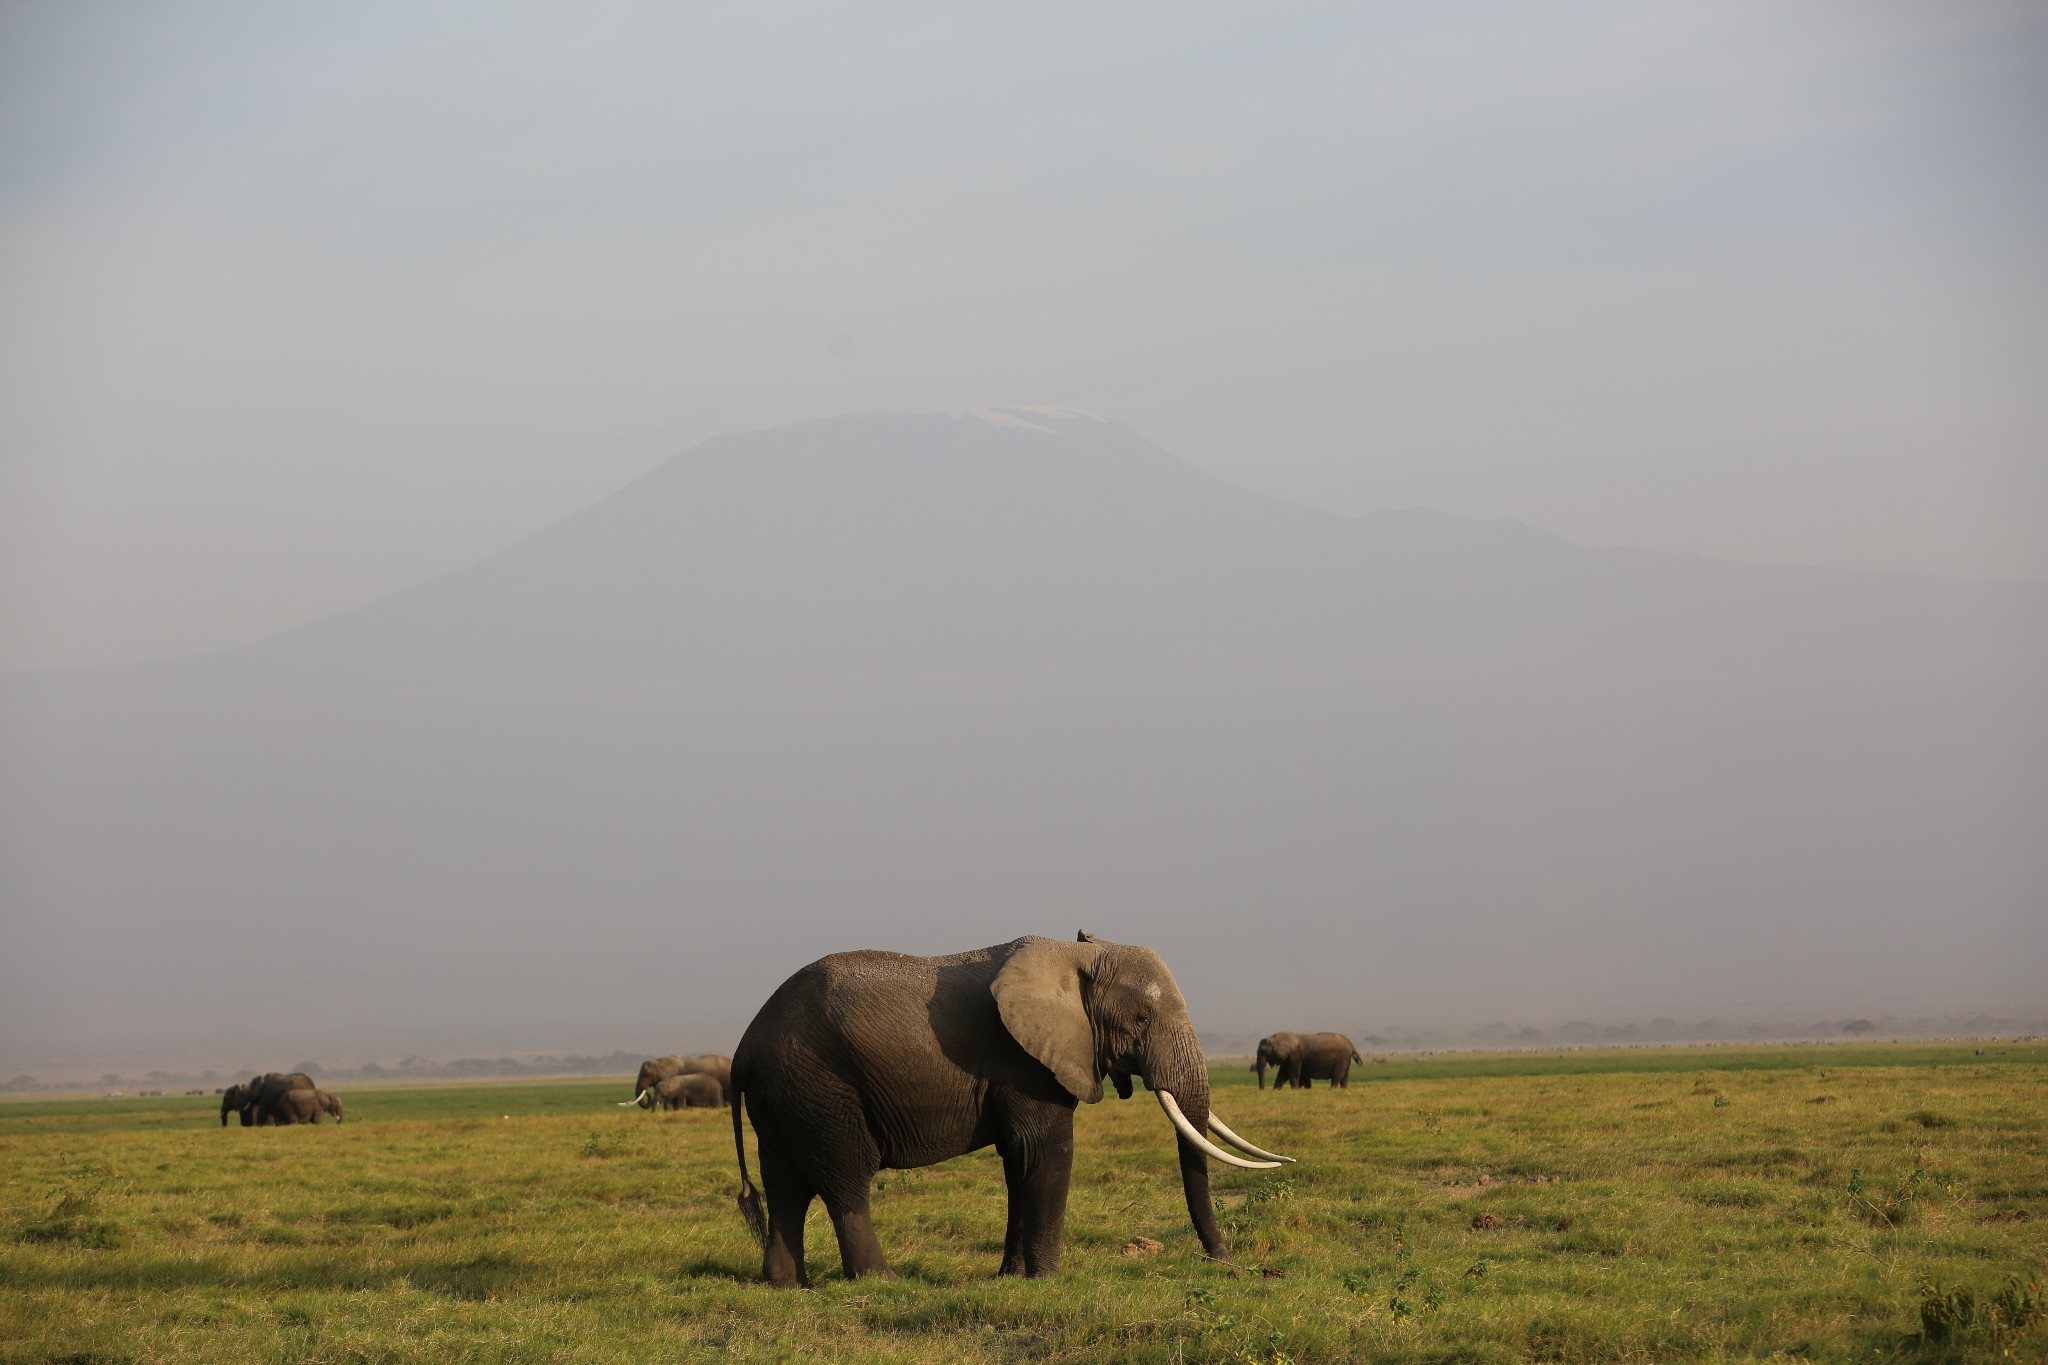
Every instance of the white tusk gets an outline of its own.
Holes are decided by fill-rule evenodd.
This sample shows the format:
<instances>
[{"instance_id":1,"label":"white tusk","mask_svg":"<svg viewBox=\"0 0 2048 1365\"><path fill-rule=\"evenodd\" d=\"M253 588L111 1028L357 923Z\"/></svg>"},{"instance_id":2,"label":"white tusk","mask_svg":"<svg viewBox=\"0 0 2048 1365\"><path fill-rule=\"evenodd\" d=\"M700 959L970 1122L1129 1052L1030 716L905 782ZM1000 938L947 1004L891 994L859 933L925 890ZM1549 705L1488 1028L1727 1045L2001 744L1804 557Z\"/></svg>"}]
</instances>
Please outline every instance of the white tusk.
<instances>
[{"instance_id":1,"label":"white tusk","mask_svg":"<svg viewBox=\"0 0 2048 1365\"><path fill-rule=\"evenodd\" d=\"M644 1107L643 1103L650 1091L642 1091L634 1100L623 1102L618 1102L618 1107Z\"/></svg>"},{"instance_id":2,"label":"white tusk","mask_svg":"<svg viewBox=\"0 0 2048 1365\"><path fill-rule=\"evenodd\" d=\"M1267 1151L1250 1144L1234 1132L1211 1111L1208 1121L1210 1128L1226 1141L1248 1155L1278 1162L1295 1163L1296 1159Z\"/></svg>"},{"instance_id":3,"label":"white tusk","mask_svg":"<svg viewBox=\"0 0 2048 1365\"><path fill-rule=\"evenodd\" d=\"M1246 1169L1277 1169L1280 1163L1276 1161L1250 1161L1217 1147L1192 1125L1180 1109L1170 1092L1163 1090L1154 1090L1160 1105L1174 1125L1184 1137L1212 1158Z\"/></svg>"}]
</instances>

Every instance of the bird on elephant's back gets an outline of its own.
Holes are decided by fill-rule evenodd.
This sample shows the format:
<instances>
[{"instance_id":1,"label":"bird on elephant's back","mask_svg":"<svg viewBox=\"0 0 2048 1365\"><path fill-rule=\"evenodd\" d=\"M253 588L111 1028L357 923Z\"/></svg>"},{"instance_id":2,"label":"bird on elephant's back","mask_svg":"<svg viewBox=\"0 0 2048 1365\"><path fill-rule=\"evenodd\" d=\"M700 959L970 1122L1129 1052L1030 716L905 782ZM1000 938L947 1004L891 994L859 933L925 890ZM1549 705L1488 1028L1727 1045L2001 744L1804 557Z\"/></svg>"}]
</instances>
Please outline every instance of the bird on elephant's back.
<instances>
[{"instance_id":1,"label":"bird on elephant's back","mask_svg":"<svg viewBox=\"0 0 2048 1365\"><path fill-rule=\"evenodd\" d=\"M1141 1078L1176 1128L1184 1201L1206 1253L1219 1259L1227 1253L1209 1196L1208 1159L1268 1170L1285 1160L1242 1141L1210 1109L1207 1067L1184 1000L1164 962L1152 950L1082 935L1073 943L1033 937L942 958L869 951L834 954L799 970L776 991L750 1024L733 1058L734 1135L741 1175L740 1206L764 1248L764 1277L777 1286L805 1285L804 1216L813 1198L826 1203L847 1276L889 1272L869 1215L872 1182L879 1169L919 1168L993 1144L1002 1158L1010 1206L1001 1273L1037 1276L1054 1271L1062 1253L1075 1106L1100 1101L1107 1078L1124 1099ZM763 1181L757 1193L749 1176L741 1127L742 1108L756 1130ZM1257 1160L1236 1156L1208 1141L1206 1128Z\"/></svg>"}]
</instances>

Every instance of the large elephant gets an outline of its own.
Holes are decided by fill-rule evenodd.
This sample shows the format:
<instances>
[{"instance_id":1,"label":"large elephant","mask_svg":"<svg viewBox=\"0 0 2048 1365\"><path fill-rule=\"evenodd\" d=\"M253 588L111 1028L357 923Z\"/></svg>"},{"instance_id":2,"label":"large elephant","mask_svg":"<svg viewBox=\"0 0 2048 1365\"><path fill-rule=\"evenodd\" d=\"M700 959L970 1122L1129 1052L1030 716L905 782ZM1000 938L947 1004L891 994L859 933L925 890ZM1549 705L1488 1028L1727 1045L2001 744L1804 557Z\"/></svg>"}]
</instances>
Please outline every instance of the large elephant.
<instances>
[{"instance_id":1,"label":"large elephant","mask_svg":"<svg viewBox=\"0 0 2048 1365\"><path fill-rule=\"evenodd\" d=\"M310 1096L317 1091L316 1083L305 1073L267 1073L254 1078L243 1087L242 1101L244 1125L268 1126L308 1120L297 1119L289 1116L301 1107L295 1103L288 1109L285 1103L286 1095L303 1092Z\"/></svg>"},{"instance_id":2,"label":"large elephant","mask_svg":"<svg viewBox=\"0 0 2048 1365\"><path fill-rule=\"evenodd\" d=\"M718 1108L726 1104L726 1092L715 1076L699 1073L687 1073L666 1078L642 1094L639 1103L644 1108L667 1110L686 1108Z\"/></svg>"},{"instance_id":3,"label":"large elephant","mask_svg":"<svg viewBox=\"0 0 2048 1365\"><path fill-rule=\"evenodd\" d=\"M1115 944L1084 934L1074 943L1034 937L941 958L862 950L828 956L798 971L775 992L751 1022L734 1056L733 1119L741 1182L739 1205L764 1249L764 1278L777 1287L805 1285L804 1218L814 1197L824 1201L848 1278L889 1271L870 1218L870 1193L877 1170L922 1167L994 1144L1003 1161L1009 1210L1001 1273L1037 1276L1056 1271L1061 1256L1077 1103L1100 1101L1104 1076L1128 1099L1133 1076L1142 1078L1176 1128L1185 1205L1208 1256L1227 1255L1211 1202L1207 1157L1254 1169L1273 1169L1283 1159L1248 1145L1210 1112L1207 1067L1183 999L1165 963L1149 948ZM757 1132L763 1190L754 1190L740 1127L742 1106ZM1232 1156L1203 1136L1205 1126L1259 1161Z\"/></svg>"},{"instance_id":4,"label":"large elephant","mask_svg":"<svg viewBox=\"0 0 2048 1365\"><path fill-rule=\"evenodd\" d=\"M1250 1069L1258 1073L1260 1089L1265 1089L1266 1068L1271 1065L1277 1069L1275 1088L1286 1086L1309 1088L1312 1080L1325 1078L1338 1088L1348 1088L1348 1074L1352 1062L1362 1060L1350 1039L1341 1033L1323 1032L1307 1034L1277 1032L1260 1040L1255 1058Z\"/></svg>"},{"instance_id":5,"label":"large elephant","mask_svg":"<svg viewBox=\"0 0 2048 1365\"><path fill-rule=\"evenodd\" d=\"M722 1091L729 1095L732 1088L732 1058L717 1054L671 1055L643 1061L634 1084L634 1098L620 1103L620 1107L650 1107L642 1101L661 1081L677 1075L694 1074L709 1075L717 1081Z\"/></svg>"}]
</instances>

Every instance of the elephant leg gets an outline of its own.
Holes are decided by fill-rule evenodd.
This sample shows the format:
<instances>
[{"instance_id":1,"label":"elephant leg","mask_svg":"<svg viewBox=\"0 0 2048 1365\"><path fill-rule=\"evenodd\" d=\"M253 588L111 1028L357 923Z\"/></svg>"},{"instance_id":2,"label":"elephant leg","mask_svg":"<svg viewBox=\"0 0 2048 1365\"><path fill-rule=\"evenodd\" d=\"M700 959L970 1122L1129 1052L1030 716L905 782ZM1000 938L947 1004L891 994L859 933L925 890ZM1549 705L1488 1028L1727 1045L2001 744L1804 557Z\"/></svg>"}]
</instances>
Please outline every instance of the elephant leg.
<instances>
[{"instance_id":1,"label":"elephant leg","mask_svg":"<svg viewBox=\"0 0 2048 1365\"><path fill-rule=\"evenodd\" d=\"M804 1222L816 1191L794 1166L779 1157L765 1142L759 1149L761 1181L768 1208L768 1234L764 1251L763 1276L770 1285L780 1288L809 1287L810 1282L805 1264Z\"/></svg>"},{"instance_id":2,"label":"elephant leg","mask_svg":"<svg viewBox=\"0 0 2048 1365\"><path fill-rule=\"evenodd\" d=\"M871 1140L845 1143L834 1153L830 1168L816 1172L816 1188L832 1223L840 1253L843 1272L848 1280L870 1275L892 1275L874 1228L871 1215L872 1185L881 1165L880 1154Z\"/></svg>"},{"instance_id":3,"label":"elephant leg","mask_svg":"<svg viewBox=\"0 0 2048 1365\"><path fill-rule=\"evenodd\" d=\"M1024 1139L1011 1134L997 1143L1003 1161L1008 1197L1008 1213L1004 1255L999 1274L1036 1277L1057 1272L1062 1252L1073 1156L1070 1113L1062 1130Z\"/></svg>"},{"instance_id":4,"label":"elephant leg","mask_svg":"<svg viewBox=\"0 0 2048 1365\"><path fill-rule=\"evenodd\" d=\"M871 1275L888 1276L892 1274L874 1229L867 1192L863 1190L857 1199L826 1194L824 1200L838 1242L844 1274L849 1280Z\"/></svg>"}]
</instances>

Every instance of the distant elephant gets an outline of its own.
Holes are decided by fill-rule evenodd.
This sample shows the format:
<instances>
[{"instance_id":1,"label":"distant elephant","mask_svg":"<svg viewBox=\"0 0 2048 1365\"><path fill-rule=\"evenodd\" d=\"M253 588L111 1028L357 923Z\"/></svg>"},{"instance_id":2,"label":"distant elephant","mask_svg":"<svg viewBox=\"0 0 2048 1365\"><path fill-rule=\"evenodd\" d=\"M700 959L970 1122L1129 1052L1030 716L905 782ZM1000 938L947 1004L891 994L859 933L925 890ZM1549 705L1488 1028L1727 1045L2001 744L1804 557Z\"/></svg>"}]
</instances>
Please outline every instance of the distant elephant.
<instances>
[{"instance_id":1,"label":"distant elephant","mask_svg":"<svg viewBox=\"0 0 2048 1365\"><path fill-rule=\"evenodd\" d=\"M661 1081L677 1075L694 1074L708 1075L716 1079L722 1091L729 1096L732 1088L732 1059L718 1054L674 1055L646 1060L642 1063L634 1085L634 1098L620 1103L620 1107L651 1107L641 1101Z\"/></svg>"},{"instance_id":2,"label":"distant elephant","mask_svg":"<svg viewBox=\"0 0 2048 1365\"><path fill-rule=\"evenodd\" d=\"M247 1095L248 1088L246 1084L238 1083L229 1086L223 1091L220 1113L220 1122L223 1127L227 1126L230 1113L240 1114L243 1126L250 1126L254 1118L246 1111L249 1101Z\"/></svg>"},{"instance_id":3,"label":"distant elephant","mask_svg":"<svg viewBox=\"0 0 2048 1365\"><path fill-rule=\"evenodd\" d=\"M315 1095L321 1109L338 1124L345 1120L345 1110L338 1098L326 1090L316 1089Z\"/></svg>"},{"instance_id":4,"label":"distant elephant","mask_svg":"<svg viewBox=\"0 0 2048 1365\"><path fill-rule=\"evenodd\" d=\"M734 1056L733 1121L741 1184L739 1204L764 1251L763 1277L778 1288L806 1285L803 1221L814 1197L825 1201L847 1277L890 1272L870 1218L871 1185L878 1170L923 1167L994 1144L1003 1161L1009 1211L1001 1273L1040 1276L1056 1271L1062 1251L1076 1103L1100 1101L1104 1076L1128 1099L1133 1076L1142 1078L1177 1129L1184 1202L1207 1255L1221 1260L1227 1252L1212 1206L1206 1157L1253 1169L1273 1169L1284 1159L1246 1144L1210 1112L1207 1068L1185 1003L1165 963L1148 948L1115 944L1083 934L1076 943L1034 937L941 958L862 950L828 956L796 972L771 997L750 1023ZM740 1126L742 1106L758 1137L763 1190L754 1190ZM1231 1156L1202 1135L1205 1126L1260 1161Z\"/></svg>"},{"instance_id":5,"label":"distant elephant","mask_svg":"<svg viewBox=\"0 0 2048 1365\"><path fill-rule=\"evenodd\" d=\"M1260 1040L1255 1058L1250 1069L1258 1073L1260 1089L1265 1089L1265 1072L1269 1065L1278 1069L1274 1087L1310 1088L1314 1079L1326 1079L1339 1088L1348 1088L1348 1073L1353 1061L1363 1061L1350 1039L1341 1033L1322 1032L1309 1034L1278 1032Z\"/></svg>"},{"instance_id":6,"label":"distant elephant","mask_svg":"<svg viewBox=\"0 0 2048 1365\"><path fill-rule=\"evenodd\" d=\"M269 1121L278 1126L321 1123L326 1110L321 1101L322 1091L296 1089L283 1092L277 1097Z\"/></svg>"},{"instance_id":7,"label":"distant elephant","mask_svg":"<svg viewBox=\"0 0 2048 1365\"><path fill-rule=\"evenodd\" d=\"M291 1093L304 1092L310 1096L318 1088L306 1073L267 1073L253 1079L243 1087L242 1101L244 1126L264 1126L306 1121L289 1117L283 1098Z\"/></svg>"},{"instance_id":8,"label":"distant elephant","mask_svg":"<svg viewBox=\"0 0 2048 1365\"><path fill-rule=\"evenodd\" d=\"M686 1108L718 1108L726 1104L726 1092L715 1076L698 1073L670 1076L659 1082L650 1090L643 1093L638 1103L644 1108L667 1110Z\"/></svg>"}]
</instances>

